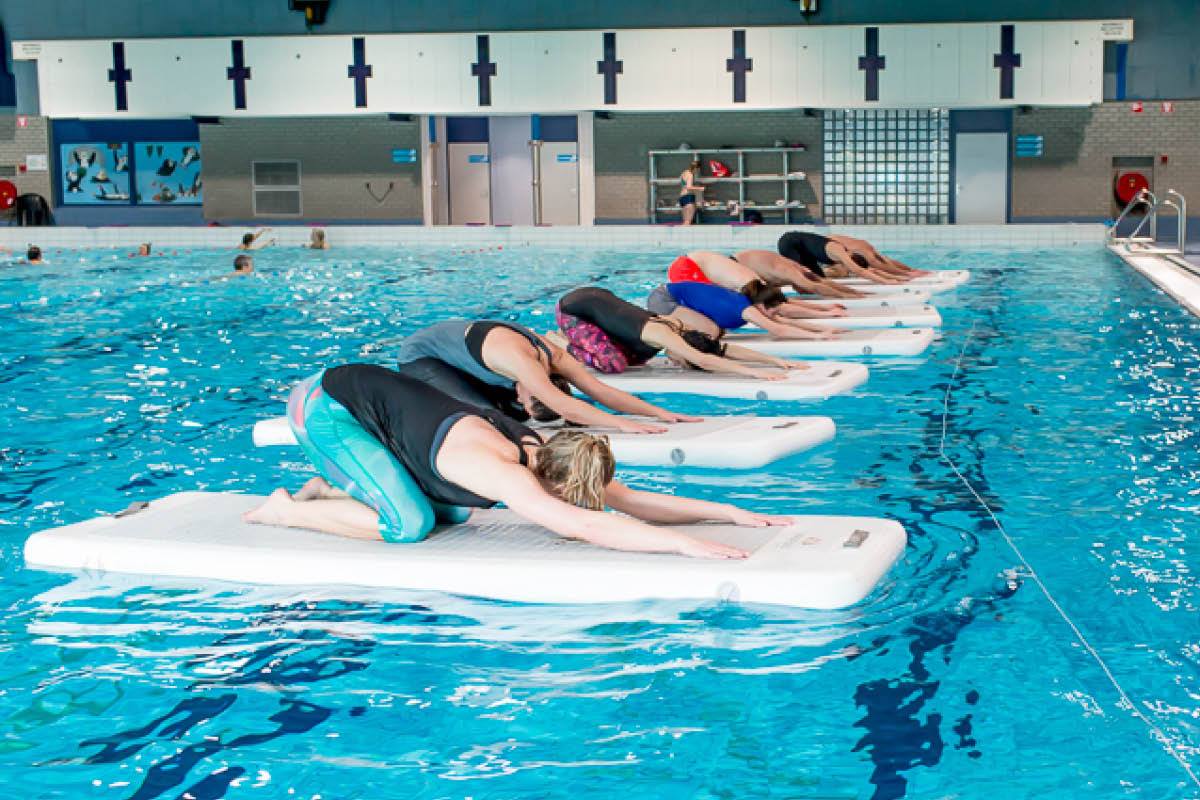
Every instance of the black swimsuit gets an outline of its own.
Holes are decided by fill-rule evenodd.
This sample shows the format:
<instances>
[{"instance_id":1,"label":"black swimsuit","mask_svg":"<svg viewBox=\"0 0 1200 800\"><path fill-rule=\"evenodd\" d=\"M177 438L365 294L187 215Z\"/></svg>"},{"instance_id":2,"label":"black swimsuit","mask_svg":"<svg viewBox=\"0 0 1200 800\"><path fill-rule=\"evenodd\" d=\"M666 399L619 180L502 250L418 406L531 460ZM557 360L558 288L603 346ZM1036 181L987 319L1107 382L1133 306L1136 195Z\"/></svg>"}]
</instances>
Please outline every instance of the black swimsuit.
<instances>
[{"instance_id":1,"label":"black swimsuit","mask_svg":"<svg viewBox=\"0 0 1200 800\"><path fill-rule=\"evenodd\" d=\"M376 365L352 364L325 370L321 385L331 398L339 403L408 470L424 494L432 500L450 505L487 508L496 505L494 501L479 496L443 478L436 470L436 458L445 437L452 426L463 417L474 416L487 420L496 430L518 448L520 464L528 465L523 444L542 442L536 432L493 409L481 408L459 401L416 379Z\"/></svg>"},{"instance_id":2,"label":"black swimsuit","mask_svg":"<svg viewBox=\"0 0 1200 800\"><path fill-rule=\"evenodd\" d=\"M611 291L600 287L581 287L570 292L559 301L559 308L563 313L573 316L597 326L626 353L631 363L638 364L644 363L659 353L661 349L645 342L642 337L646 324L654 319L655 315L614 295Z\"/></svg>"},{"instance_id":3,"label":"black swimsuit","mask_svg":"<svg viewBox=\"0 0 1200 800\"><path fill-rule=\"evenodd\" d=\"M777 245L778 251L781 255L798 263L811 270L820 276L825 277L824 266L834 263L827 255L826 248L831 239L814 233L799 231L794 231L783 234L779 239Z\"/></svg>"}]
</instances>

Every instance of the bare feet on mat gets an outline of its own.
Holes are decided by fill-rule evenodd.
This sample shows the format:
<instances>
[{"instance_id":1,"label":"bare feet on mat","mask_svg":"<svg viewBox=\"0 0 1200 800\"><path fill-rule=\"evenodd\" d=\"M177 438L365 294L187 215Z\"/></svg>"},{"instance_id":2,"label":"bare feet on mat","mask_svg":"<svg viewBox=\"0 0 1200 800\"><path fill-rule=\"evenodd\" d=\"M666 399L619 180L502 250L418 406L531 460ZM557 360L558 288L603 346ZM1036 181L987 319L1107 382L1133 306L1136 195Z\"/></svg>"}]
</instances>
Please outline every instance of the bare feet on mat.
<instances>
[{"instance_id":1,"label":"bare feet on mat","mask_svg":"<svg viewBox=\"0 0 1200 800\"><path fill-rule=\"evenodd\" d=\"M280 488L273 491L261 506L246 512L242 516L243 521L254 524L275 525L284 525L286 513L289 507L295 502L292 497L285 489Z\"/></svg>"},{"instance_id":2,"label":"bare feet on mat","mask_svg":"<svg viewBox=\"0 0 1200 800\"><path fill-rule=\"evenodd\" d=\"M301 502L322 499L340 499L348 497L347 493L330 485L326 480L319 476L312 478L298 491L293 495L293 499Z\"/></svg>"}]
</instances>

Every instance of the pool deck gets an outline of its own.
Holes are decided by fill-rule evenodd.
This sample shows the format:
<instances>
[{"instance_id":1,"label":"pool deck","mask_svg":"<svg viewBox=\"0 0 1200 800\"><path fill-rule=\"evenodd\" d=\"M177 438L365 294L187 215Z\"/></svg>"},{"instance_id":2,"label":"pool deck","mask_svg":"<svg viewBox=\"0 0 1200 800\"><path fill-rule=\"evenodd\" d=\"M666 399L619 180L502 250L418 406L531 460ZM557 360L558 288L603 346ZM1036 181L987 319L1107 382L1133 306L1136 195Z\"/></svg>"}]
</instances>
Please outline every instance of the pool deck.
<instances>
[{"instance_id":1,"label":"pool deck","mask_svg":"<svg viewBox=\"0 0 1200 800\"><path fill-rule=\"evenodd\" d=\"M1180 303L1195 315L1200 316L1200 253L1189 252L1181 256L1177 251L1160 249L1137 243L1110 243L1108 249Z\"/></svg>"},{"instance_id":2,"label":"pool deck","mask_svg":"<svg viewBox=\"0 0 1200 800\"><path fill-rule=\"evenodd\" d=\"M332 247L383 246L429 247L462 250L530 246L551 248L693 250L774 249L781 233L802 228L825 234L838 233L866 239L881 248L910 249L926 247L1029 249L1103 245L1106 227L1098 223L1051 224L887 226L665 225L613 225L564 227L416 226L289 225L273 229L270 236L282 247L297 247L309 241L310 227L324 227ZM46 248L87 249L132 249L142 242L152 242L156 251L173 248L232 249L250 227L53 227L0 227L0 246L23 252L30 243Z\"/></svg>"}]
</instances>

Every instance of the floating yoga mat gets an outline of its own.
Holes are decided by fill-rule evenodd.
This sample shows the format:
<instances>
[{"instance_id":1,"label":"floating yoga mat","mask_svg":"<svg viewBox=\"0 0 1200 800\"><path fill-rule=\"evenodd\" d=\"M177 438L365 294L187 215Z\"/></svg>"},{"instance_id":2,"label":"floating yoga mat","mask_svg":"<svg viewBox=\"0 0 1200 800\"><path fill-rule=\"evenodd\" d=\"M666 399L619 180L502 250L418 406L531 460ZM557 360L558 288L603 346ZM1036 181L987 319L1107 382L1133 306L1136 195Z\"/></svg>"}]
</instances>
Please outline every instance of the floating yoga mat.
<instances>
[{"instance_id":1,"label":"floating yoga mat","mask_svg":"<svg viewBox=\"0 0 1200 800\"><path fill-rule=\"evenodd\" d=\"M934 331L930 328L892 328L880 329L850 330L831 340L813 340L777 339L765 333L746 333L734 332L726 335L725 341L750 348L767 354L784 357L906 356L918 355L926 350L934 339Z\"/></svg>"},{"instance_id":2,"label":"floating yoga mat","mask_svg":"<svg viewBox=\"0 0 1200 800\"><path fill-rule=\"evenodd\" d=\"M784 400L821 399L848 392L867 380L868 369L861 364L841 362L815 362L807 369L789 371L783 380L771 381L731 374L705 372L670 366L666 359L656 358L644 366L634 367L621 374L611 375L596 373L598 380L631 393L660 394L692 394L716 397L756 400Z\"/></svg>"},{"instance_id":3,"label":"floating yoga mat","mask_svg":"<svg viewBox=\"0 0 1200 800\"><path fill-rule=\"evenodd\" d=\"M467 523L436 529L426 540L409 545L360 540L302 530L243 523L239 515L264 501L264 497L223 493L184 492L153 501L140 510L122 517L106 516L33 534L25 543L25 559L30 566L301 587L355 586L434 591L530 603L585 603L633 601L647 599L728 600L822 609L842 608L862 600L877 584L905 549L906 533L896 521L863 517L801 516L789 527L741 528L725 524L679 526L690 535L742 547L753 554L742 561L697 559L674 555L619 552L565 539L503 510L476 511Z\"/></svg>"},{"instance_id":4,"label":"floating yoga mat","mask_svg":"<svg viewBox=\"0 0 1200 800\"><path fill-rule=\"evenodd\" d=\"M571 426L572 429L601 433L609 437L618 466L682 466L736 469L754 469L833 439L836 427L832 418L821 416L780 417L725 416L708 418L696 423L663 423L669 430L661 434L627 434L610 429ZM297 443L285 416L256 422L253 429L253 439L256 446L293 446ZM546 436L564 427L561 423L536 424L532 425Z\"/></svg>"}]
</instances>

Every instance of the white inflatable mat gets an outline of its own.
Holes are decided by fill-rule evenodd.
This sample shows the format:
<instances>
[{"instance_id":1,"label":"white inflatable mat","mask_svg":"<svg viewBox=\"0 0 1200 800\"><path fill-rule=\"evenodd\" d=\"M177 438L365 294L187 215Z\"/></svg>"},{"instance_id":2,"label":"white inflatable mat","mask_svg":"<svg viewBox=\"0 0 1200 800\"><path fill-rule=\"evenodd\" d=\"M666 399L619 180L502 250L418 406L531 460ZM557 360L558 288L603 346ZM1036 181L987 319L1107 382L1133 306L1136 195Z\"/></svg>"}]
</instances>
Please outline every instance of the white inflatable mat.
<instances>
[{"instance_id":1,"label":"white inflatable mat","mask_svg":"<svg viewBox=\"0 0 1200 800\"><path fill-rule=\"evenodd\" d=\"M506 511L477 511L468 523L441 529L419 544L396 544L352 539L301 530L245 524L239 515L263 501L263 497L222 493L187 492L171 495L125 517L104 517L33 534L25 544L25 559L30 566L293 586L342 585L436 591L530 603L620 602L647 599L724 599L821 609L841 608L858 602L870 592L905 549L906 535L899 523L879 518L803 516L787 528L740 528L728 525L685 526L690 534L752 550L751 558L740 561L694 559L676 555L617 552L563 539Z\"/></svg>"},{"instance_id":2,"label":"white inflatable mat","mask_svg":"<svg viewBox=\"0 0 1200 800\"><path fill-rule=\"evenodd\" d=\"M665 424L667 433L650 435L630 434L602 428L571 428L605 434L609 438L618 466L682 466L736 469L754 469L833 439L836 427L832 418L821 416L784 417L748 417L727 416L706 418L702 422ZM256 422L252 435L256 446L297 445L296 440L285 416ZM548 434L564 427L561 423L536 424L532 426Z\"/></svg>"},{"instance_id":3,"label":"white inflatable mat","mask_svg":"<svg viewBox=\"0 0 1200 800\"><path fill-rule=\"evenodd\" d=\"M848 392L867 380L869 370L861 364L841 362L815 362L806 369L789 371L783 380L765 380L737 375L685 369L669 365L665 359L657 358L644 366L634 367L621 374L611 375L596 373L598 380L631 393L660 394L691 394L725 398L760 400L784 400L821 399Z\"/></svg>"},{"instance_id":4,"label":"white inflatable mat","mask_svg":"<svg viewBox=\"0 0 1200 800\"><path fill-rule=\"evenodd\" d=\"M969 282L970 276L970 270L934 270L931 274L919 276L908 282L908 286L923 287L938 287L953 288ZM864 278L856 277L836 279L837 282L857 288L866 285L873 285L873 283Z\"/></svg>"},{"instance_id":5,"label":"white inflatable mat","mask_svg":"<svg viewBox=\"0 0 1200 800\"><path fill-rule=\"evenodd\" d=\"M806 324L820 327L856 329L872 329L902 327L939 327L942 323L942 318L935 306L912 304L891 306L857 307L843 303L846 307L846 317L808 317L797 320ZM758 330L757 326L747 325L747 329Z\"/></svg>"},{"instance_id":6,"label":"white inflatable mat","mask_svg":"<svg viewBox=\"0 0 1200 800\"><path fill-rule=\"evenodd\" d=\"M858 298L831 298L815 295L803 295L803 300L815 302L839 303L849 310L886 308L897 309L905 309L926 304L931 300L932 292L926 289L915 289L907 293L895 296L872 294Z\"/></svg>"},{"instance_id":7,"label":"white inflatable mat","mask_svg":"<svg viewBox=\"0 0 1200 800\"><path fill-rule=\"evenodd\" d=\"M926 350L934 339L934 330L930 328L892 328L881 329L850 330L830 340L777 339L765 333L729 333L725 339L728 343L740 345L771 355L788 357L906 356L918 355Z\"/></svg>"}]
</instances>

